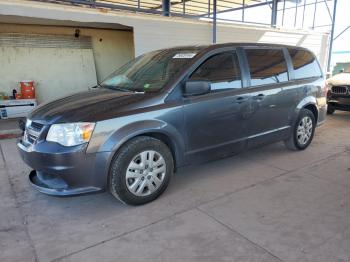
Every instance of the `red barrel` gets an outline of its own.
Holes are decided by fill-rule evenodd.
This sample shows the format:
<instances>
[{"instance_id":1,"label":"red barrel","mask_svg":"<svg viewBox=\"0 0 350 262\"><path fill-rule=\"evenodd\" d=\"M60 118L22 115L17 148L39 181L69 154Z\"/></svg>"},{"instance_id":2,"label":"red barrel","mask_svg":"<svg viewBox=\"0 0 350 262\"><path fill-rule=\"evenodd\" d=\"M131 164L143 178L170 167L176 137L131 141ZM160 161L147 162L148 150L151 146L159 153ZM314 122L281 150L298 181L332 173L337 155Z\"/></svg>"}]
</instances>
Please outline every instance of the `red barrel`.
<instances>
[{"instance_id":1,"label":"red barrel","mask_svg":"<svg viewBox=\"0 0 350 262\"><path fill-rule=\"evenodd\" d=\"M30 81L32 80L28 81L22 81L20 82L21 88L21 98L24 99L33 99L35 98L35 94L34 81Z\"/></svg>"},{"instance_id":2,"label":"red barrel","mask_svg":"<svg viewBox=\"0 0 350 262\"><path fill-rule=\"evenodd\" d=\"M16 93L15 95L15 99L22 99L22 94Z\"/></svg>"}]
</instances>

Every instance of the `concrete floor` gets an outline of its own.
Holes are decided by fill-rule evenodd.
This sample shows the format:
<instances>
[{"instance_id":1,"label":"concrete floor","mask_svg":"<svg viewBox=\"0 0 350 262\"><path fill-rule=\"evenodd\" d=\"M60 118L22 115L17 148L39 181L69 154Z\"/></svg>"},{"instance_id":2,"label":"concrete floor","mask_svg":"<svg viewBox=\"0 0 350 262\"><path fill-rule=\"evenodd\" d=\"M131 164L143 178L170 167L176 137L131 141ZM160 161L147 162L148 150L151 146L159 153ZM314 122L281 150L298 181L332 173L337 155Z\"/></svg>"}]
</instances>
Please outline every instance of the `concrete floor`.
<instances>
[{"instance_id":1,"label":"concrete floor","mask_svg":"<svg viewBox=\"0 0 350 262\"><path fill-rule=\"evenodd\" d=\"M11 138L17 137L21 135L22 133L22 132L19 127L19 122L21 118L11 118L9 119L0 119L0 139Z\"/></svg>"},{"instance_id":2,"label":"concrete floor","mask_svg":"<svg viewBox=\"0 0 350 262\"><path fill-rule=\"evenodd\" d=\"M0 131L10 130L19 129L19 123L18 125L19 118L13 118L9 119L0 119Z\"/></svg>"},{"instance_id":3,"label":"concrete floor","mask_svg":"<svg viewBox=\"0 0 350 262\"><path fill-rule=\"evenodd\" d=\"M250 151L234 157L182 170L176 175L167 191L155 202L139 207L124 206L106 193L68 198L49 197L33 190L28 183L26 176L30 169L21 162L17 153L14 140L1 140L0 173L0 261L129 261L202 261L245 261L249 262L300 261L319 262L350 261L350 113L338 112L328 118L327 123L318 129L315 139L310 147L302 152L287 151L281 143Z\"/></svg>"}]
</instances>

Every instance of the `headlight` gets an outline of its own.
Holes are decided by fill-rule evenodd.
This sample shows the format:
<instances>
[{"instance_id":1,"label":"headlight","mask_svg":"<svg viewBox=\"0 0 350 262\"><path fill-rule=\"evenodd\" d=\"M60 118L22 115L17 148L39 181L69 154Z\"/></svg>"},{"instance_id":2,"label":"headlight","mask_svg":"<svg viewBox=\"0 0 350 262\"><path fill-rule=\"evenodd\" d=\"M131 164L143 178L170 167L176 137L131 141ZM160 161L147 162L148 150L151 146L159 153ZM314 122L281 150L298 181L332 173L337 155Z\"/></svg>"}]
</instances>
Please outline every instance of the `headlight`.
<instances>
[{"instance_id":1,"label":"headlight","mask_svg":"<svg viewBox=\"0 0 350 262\"><path fill-rule=\"evenodd\" d=\"M46 138L47 141L56 142L64 146L73 146L82 144L90 141L91 136L95 126L95 123L90 123L82 122L80 123L53 124L50 128L48 134Z\"/></svg>"},{"instance_id":2,"label":"headlight","mask_svg":"<svg viewBox=\"0 0 350 262\"><path fill-rule=\"evenodd\" d=\"M29 128L27 127L31 126L32 122L30 119L26 119L25 128Z\"/></svg>"}]
</instances>

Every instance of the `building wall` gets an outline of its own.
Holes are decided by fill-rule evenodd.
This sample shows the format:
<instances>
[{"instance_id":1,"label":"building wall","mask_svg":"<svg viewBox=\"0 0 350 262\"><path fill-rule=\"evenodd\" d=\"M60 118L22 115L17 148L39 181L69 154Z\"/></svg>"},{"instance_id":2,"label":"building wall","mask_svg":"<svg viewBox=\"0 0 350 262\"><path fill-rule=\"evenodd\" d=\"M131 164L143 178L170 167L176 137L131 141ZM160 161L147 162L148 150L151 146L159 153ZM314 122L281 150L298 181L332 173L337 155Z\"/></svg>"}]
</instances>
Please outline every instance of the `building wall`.
<instances>
[{"instance_id":1,"label":"building wall","mask_svg":"<svg viewBox=\"0 0 350 262\"><path fill-rule=\"evenodd\" d=\"M199 22L195 23L175 20L173 21L166 20L161 23L155 20L149 19L145 22L137 18L123 19L124 24L132 25L134 29L134 35L135 51L137 55L154 49L175 46L177 45L208 44L212 43L212 25L207 23ZM319 59L322 66L325 67L327 59L328 35L326 34L282 30L267 28L252 27L228 24L219 24L217 31L217 43L234 42L272 43L306 47L312 50ZM153 34L149 33L153 28L157 28Z\"/></svg>"},{"instance_id":2,"label":"building wall","mask_svg":"<svg viewBox=\"0 0 350 262\"><path fill-rule=\"evenodd\" d=\"M37 98L39 103L55 99L73 93L86 90L90 87L95 85L119 67L134 57L134 52L132 32L128 31L79 28L81 36L87 36L91 37L92 49L49 48L41 47L17 47L3 46L0 50L0 61L6 62L1 65L0 78L0 92L4 92L10 94L15 87L18 90L19 81L27 79L35 80L36 84ZM76 27L39 26L37 25L28 25L0 24L0 33L17 33L25 35L31 34L38 35L63 36L67 35L73 37Z\"/></svg>"},{"instance_id":3,"label":"building wall","mask_svg":"<svg viewBox=\"0 0 350 262\"><path fill-rule=\"evenodd\" d=\"M19 85L19 81L26 80L35 80L36 98L39 103L52 100L64 96L77 92L86 90L90 87L96 85L96 73L92 49L51 48L6 47L1 47L0 54L0 61L5 61L6 64L1 67L0 76L0 92L4 92L11 95L14 88L20 93Z\"/></svg>"},{"instance_id":4,"label":"building wall","mask_svg":"<svg viewBox=\"0 0 350 262\"><path fill-rule=\"evenodd\" d=\"M2 0L0 3L0 14L6 15L19 16L25 14L30 14L30 17L45 19L55 19L57 22L70 21L86 23L106 23L112 25L123 25L133 28L134 34L134 40L135 54L138 55L151 50L178 45L195 44L208 44L212 43L212 25L207 21L198 21L187 19L172 17L165 17L147 14L131 13L80 7L34 2L19 0ZM218 23L218 31L217 40L219 43L224 42L258 42L289 44L310 48L319 58L322 65L324 67L327 59L328 38L328 34L317 33L313 31L279 29L275 29L268 27L262 27L243 25Z\"/></svg>"},{"instance_id":5,"label":"building wall","mask_svg":"<svg viewBox=\"0 0 350 262\"><path fill-rule=\"evenodd\" d=\"M148 19L145 24L140 18L136 17L128 20L124 19L124 23L133 26L135 34L135 49L136 53L142 53L151 50L156 46L162 48L182 44L208 44L212 43L212 25L206 22L200 22L180 21L176 18L174 21L166 20L161 23L156 20ZM286 30L280 30L269 28L250 27L246 26L227 24L219 24L217 31L217 43L234 42L249 42L285 44L303 46L307 47L315 51L315 53L320 53L322 43L324 36L327 40L327 35L315 33L290 31ZM150 36L149 32L154 28L158 28Z\"/></svg>"},{"instance_id":6,"label":"building wall","mask_svg":"<svg viewBox=\"0 0 350 262\"><path fill-rule=\"evenodd\" d=\"M340 63L336 63L336 64L333 68L332 75L334 75L339 74L339 73L344 71L345 72L350 73L350 62L338 62Z\"/></svg>"},{"instance_id":7,"label":"building wall","mask_svg":"<svg viewBox=\"0 0 350 262\"><path fill-rule=\"evenodd\" d=\"M97 81L101 81L112 72L119 67L127 62L134 57L133 33L130 31L94 29L89 28L73 27L30 25L0 24L0 33L10 33L33 34L65 35L74 35L76 29L79 28L81 36L90 36L92 40L92 46L96 70Z\"/></svg>"}]
</instances>

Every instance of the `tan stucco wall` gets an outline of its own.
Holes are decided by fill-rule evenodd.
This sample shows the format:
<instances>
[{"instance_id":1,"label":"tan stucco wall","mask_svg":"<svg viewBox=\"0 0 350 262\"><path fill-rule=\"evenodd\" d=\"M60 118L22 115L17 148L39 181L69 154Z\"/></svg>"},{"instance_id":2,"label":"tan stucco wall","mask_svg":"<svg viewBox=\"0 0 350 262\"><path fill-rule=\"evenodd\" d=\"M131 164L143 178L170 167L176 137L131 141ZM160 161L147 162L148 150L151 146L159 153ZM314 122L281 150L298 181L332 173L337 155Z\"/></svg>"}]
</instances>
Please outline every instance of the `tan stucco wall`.
<instances>
[{"instance_id":1,"label":"tan stucco wall","mask_svg":"<svg viewBox=\"0 0 350 262\"><path fill-rule=\"evenodd\" d=\"M86 91L90 87L96 85L96 73L93 54L91 49L52 48L5 47L0 47L0 60L2 64L0 72L0 91L11 95L13 88L20 92L19 81L26 80L35 80L36 98L39 103L52 100L64 96L81 91Z\"/></svg>"},{"instance_id":2,"label":"tan stucco wall","mask_svg":"<svg viewBox=\"0 0 350 262\"><path fill-rule=\"evenodd\" d=\"M134 57L133 35L131 31L110 30L83 28L79 27L81 36L90 36L92 41L92 49L49 48L10 47L6 46L1 47L0 52L1 69L0 74L0 91L11 95L12 89L17 88L19 91L19 81L27 79L35 80L36 88L36 96L39 103L49 101L67 95L81 91L88 90L88 88L95 85L119 67L127 62ZM77 27L71 27L47 26L33 25L0 24L0 33L13 33L28 34L51 35L68 35L73 36Z\"/></svg>"},{"instance_id":3,"label":"tan stucco wall","mask_svg":"<svg viewBox=\"0 0 350 262\"><path fill-rule=\"evenodd\" d=\"M129 31L82 28L78 27L80 31L80 35L90 36L92 40L93 53L95 62L97 80L100 81L102 80L113 71L134 57L133 33ZM4 24L0 24L0 33L13 33L34 34L67 35L74 35L76 27L43 26L37 25L24 25Z\"/></svg>"}]
</instances>

